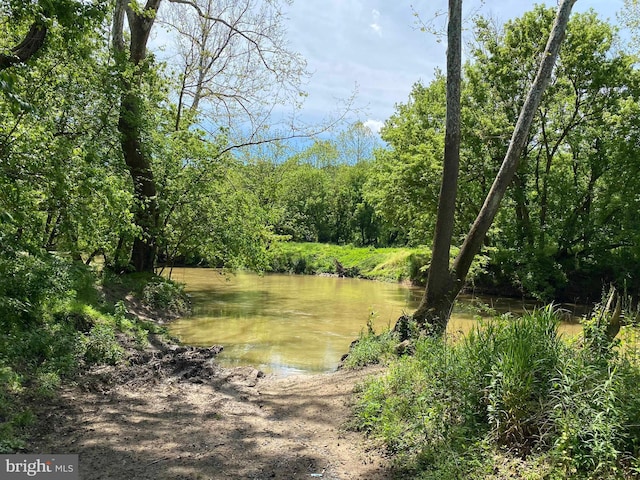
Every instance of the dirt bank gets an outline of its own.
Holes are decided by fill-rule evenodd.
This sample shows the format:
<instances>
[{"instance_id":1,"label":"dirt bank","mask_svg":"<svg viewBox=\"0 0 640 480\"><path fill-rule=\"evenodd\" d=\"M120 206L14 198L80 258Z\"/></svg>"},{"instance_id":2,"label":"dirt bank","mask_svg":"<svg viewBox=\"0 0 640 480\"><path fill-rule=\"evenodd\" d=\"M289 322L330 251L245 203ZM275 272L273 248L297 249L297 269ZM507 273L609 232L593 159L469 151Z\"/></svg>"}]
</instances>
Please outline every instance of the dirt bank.
<instances>
[{"instance_id":1,"label":"dirt bank","mask_svg":"<svg viewBox=\"0 0 640 480\"><path fill-rule=\"evenodd\" d=\"M355 384L374 371L338 372L330 374L281 378L265 376L253 368L222 369L215 364L215 349L193 349L168 345L155 337L151 350L133 354L127 367L101 367L80 378L77 385L66 388L55 402L42 408L38 415L42 420L32 438L31 451L46 453L76 453L80 455L80 475L83 480L104 479L307 479L311 478L372 480L392 478L386 460L378 451L369 449L360 434L344 430L344 424L349 419L351 395Z\"/></svg>"}]
</instances>

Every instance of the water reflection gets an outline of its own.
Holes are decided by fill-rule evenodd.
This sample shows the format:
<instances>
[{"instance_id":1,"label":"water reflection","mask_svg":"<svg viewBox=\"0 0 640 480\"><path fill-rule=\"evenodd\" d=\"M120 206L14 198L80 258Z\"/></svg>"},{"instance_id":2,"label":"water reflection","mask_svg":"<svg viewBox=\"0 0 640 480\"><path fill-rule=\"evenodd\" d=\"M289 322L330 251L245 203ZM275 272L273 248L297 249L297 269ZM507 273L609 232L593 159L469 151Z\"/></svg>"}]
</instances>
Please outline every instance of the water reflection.
<instances>
[{"instance_id":1,"label":"water reflection","mask_svg":"<svg viewBox=\"0 0 640 480\"><path fill-rule=\"evenodd\" d=\"M378 282L342 278L286 275L259 275L248 273L224 276L220 271L209 269L175 269L172 276L176 280L185 283L194 303L194 315L171 323L170 330L186 344L202 346L221 344L225 348L218 361L225 366L252 365L264 371L281 374L330 371L336 368L342 355L347 351L350 344L366 326L368 318L372 315L377 331L393 323L404 311L411 312L417 307L422 294L422 289ZM454 312L450 325L451 331L468 331L474 322L472 313Z\"/></svg>"}]
</instances>

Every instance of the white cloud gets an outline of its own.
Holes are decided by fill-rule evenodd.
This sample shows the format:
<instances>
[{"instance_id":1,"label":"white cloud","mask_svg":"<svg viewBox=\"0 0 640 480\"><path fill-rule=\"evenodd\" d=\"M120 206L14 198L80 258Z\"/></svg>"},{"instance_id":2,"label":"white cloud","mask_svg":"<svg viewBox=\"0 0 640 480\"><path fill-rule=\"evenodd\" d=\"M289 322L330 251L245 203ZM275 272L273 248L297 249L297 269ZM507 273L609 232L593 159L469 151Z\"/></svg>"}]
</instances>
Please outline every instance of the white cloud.
<instances>
[{"instance_id":1,"label":"white cloud","mask_svg":"<svg viewBox=\"0 0 640 480\"><path fill-rule=\"evenodd\" d=\"M377 120L373 119L367 119L363 124L364 126L368 128L373 132L379 135L380 129L384 126L384 122L382 121Z\"/></svg>"},{"instance_id":2,"label":"white cloud","mask_svg":"<svg viewBox=\"0 0 640 480\"><path fill-rule=\"evenodd\" d=\"M373 23L369 25L372 30L379 36L382 36L382 28L379 22L380 18L380 13L378 10L374 9L371 11Z\"/></svg>"},{"instance_id":3,"label":"white cloud","mask_svg":"<svg viewBox=\"0 0 640 480\"><path fill-rule=\"evenodd\" d=\"M313 75L305 87L309 94L300 116L311 123L327 116L328 112L339 110L339 100L348 98L354 93L354 85L358 85L354 108L359 118L369 118L367 126L378 133L383 121L393 115L397 103L406 102L414 83L420 80L427 84L433 79L436 66L444 70L446 55L446 42L438 42L434 35L424 33L415 27L415 18L410 4L415 2L372 0L327 0L319 9L318 2L300 0L294 2L287 10L289 36L291 48L302 54L308 62L308 69ZM533 8L534 0L504 0L500 2L484 2L483 10L477 10L481 0L469 0L466 12L476 12L490 16L498 15L503 20L516 17ZM578 10L594 7L599 14L615 18L615 9L619 8L623 0L608 0L609 12L600 4L606 0L582 0L575 5ZM423 19L433 18L436 10L447 9L445 0L422 2L419 12ZM556 4L549 0L543 3Z\"/></svg>"}]
</instances>

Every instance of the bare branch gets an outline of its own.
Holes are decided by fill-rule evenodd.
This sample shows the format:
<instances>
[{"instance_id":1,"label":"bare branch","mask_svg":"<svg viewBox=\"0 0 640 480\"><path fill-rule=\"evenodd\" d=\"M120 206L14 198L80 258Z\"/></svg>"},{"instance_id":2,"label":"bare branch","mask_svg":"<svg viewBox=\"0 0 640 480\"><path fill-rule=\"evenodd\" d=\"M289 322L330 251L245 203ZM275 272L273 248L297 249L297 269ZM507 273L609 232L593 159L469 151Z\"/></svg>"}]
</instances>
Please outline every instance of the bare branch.
<instances>
[{"instance_id":1,"label":"bare branch","mask_svg":"<svg viewBox=\"0 0 640 480\"><path fill-rule=\"evenodd\" d=\"M202 18L224 25L230 30L241 36L247 41L254 46L260 57L265 68L269 70L274 71L264 56L262 49L259 44L254 38L250 37L246 31L243 31L221 18L212 16L202 11L202 10L198 4L190 0L169 0L170 3L182 4L190 6L195 9ZM251 31L248 33L257 33Z\"/></svg>"}]
</instances>

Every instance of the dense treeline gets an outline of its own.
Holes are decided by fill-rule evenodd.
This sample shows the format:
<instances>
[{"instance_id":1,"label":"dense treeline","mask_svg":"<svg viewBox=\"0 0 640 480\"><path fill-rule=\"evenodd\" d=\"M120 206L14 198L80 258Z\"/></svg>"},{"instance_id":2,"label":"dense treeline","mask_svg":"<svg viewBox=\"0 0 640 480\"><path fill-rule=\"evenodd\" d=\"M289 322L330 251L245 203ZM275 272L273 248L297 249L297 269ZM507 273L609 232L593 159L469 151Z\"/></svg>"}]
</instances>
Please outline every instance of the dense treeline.
<instances>
[{"instance_id":1,"label":"dense treeline","mask_svg":"<svg viewBox=\"0 0 640 480\"><path fill-rule=\"evenodd\" d=\"M442 160L445 107L445 78L439 73L430 84L416 83L408 101L399 105L380 133L384 143L359 122L337 135L311 141L257 141L245 149L228 127L211 128L205 95L188 89L184 83L194 72L179 75L150 56L139 74L139 133L152 169L155 192L152 206L137 194L122 148L122 112L118 110L129 74L112 51L105 30L111 18L105 6L97 2L83 23L72 27L58 20L49 27L47 48L26 63L2 70L0 207L2 246L15 252L56 251L82 261L98 256L117 271L135 265L131 254L137 243L153 246L153 255L163 263L181 262L262 268L268 263L269 244L284 239L364 246L414 246L428 244L433 232ZM638 75L631 56L623 52L615 28L591 12L574 15L551 85L538 112L516 179L485 244L490 260L485 276L475 279L477 286L513 293L584 301L597 299L604 284L613 282L637 292L640 266L638 211L640 194L639 172ZM499 29L481 18L475 24L475 41L464 70L461 167L456 233L460 239L477 213L507 146L509 136L553 16L553 10L541 6ZM17 44L30 27L30 10L13 8L2 23L4 51ZM67 17L79 14L70 8Z\"/></svg>"},{"instance_id":2,"label":"dense treeline","mask_svg":"<svg viewBox=\"0 0 640 480\"><path fill-rule=\"evenodd\" d=\"M485 244L490 261L484 278L476 278L476 284L495 291L531 294L541 298L590 301L598 300L604 284L612 282L637 293L640 279L638 201L640 191L638 151L640 130L638 123L638 76L633 57L618 49L620 41L614 28L591 12L574 15L550 86L539 109L518 173ZM445 108L445 78L439 74L429 85L416 84L407 103L400 104L381 132L387 146L376 149L372 161L356 166L286 162L273 168L287 174L282 179L308 192L299 201L295 191L284 191L285 199L273 199L290 223L290 230L275 222L275 231L298 240L329 241L379 246L427 244L433 233L442 163ZM523 100L522 95L532 78L538 56L555 12L541 6L506 25L502 31L483 19L476 21L476 42L464 70L460 193L457 209L456 235L461 238L479 210L507 148L509 136ZM352 232L347 236L340 218L351 218ZM346 182L354 194L342 197Z\"/></svg>"}]
</instances>

